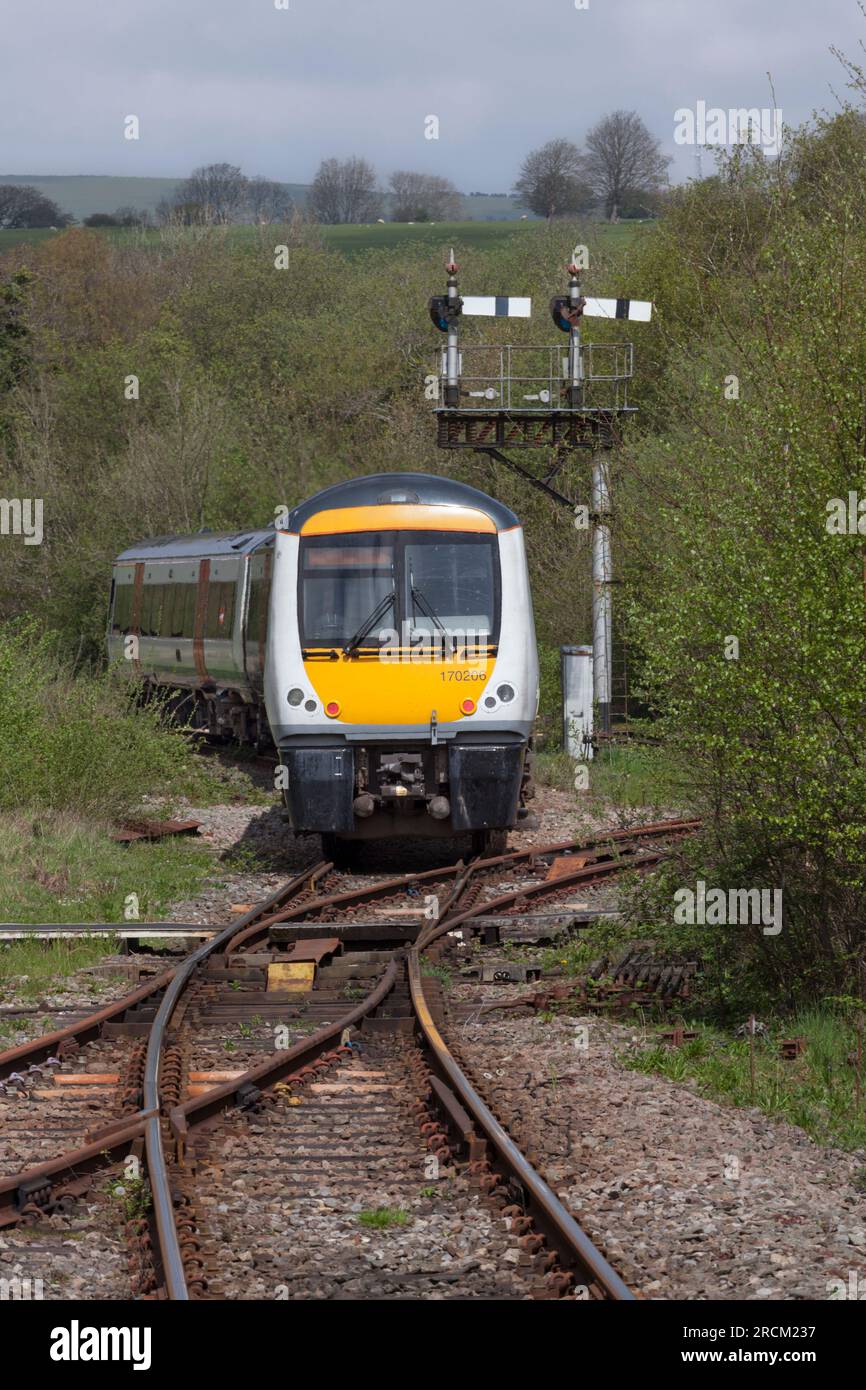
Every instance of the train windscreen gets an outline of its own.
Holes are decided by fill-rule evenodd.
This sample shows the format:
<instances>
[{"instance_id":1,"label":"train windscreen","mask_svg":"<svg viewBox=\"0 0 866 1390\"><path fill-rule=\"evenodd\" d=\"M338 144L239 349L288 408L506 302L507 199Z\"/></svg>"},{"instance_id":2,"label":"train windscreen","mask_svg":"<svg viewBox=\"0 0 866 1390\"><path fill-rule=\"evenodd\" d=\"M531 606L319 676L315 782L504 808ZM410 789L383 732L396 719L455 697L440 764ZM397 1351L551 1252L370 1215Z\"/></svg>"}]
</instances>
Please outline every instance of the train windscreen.
<instances>
[{"instance_id":1,"label":"train windscreen","mask_svg":"<svg viewBox=\"0 0 866 1390\"><path fill-rule=\"evenodd\" d=\"M499 563L495 537L451 532L407 531L302 538L300 558L299 615L302 646L310 648L378 647L391 641L394 630L408 642L446 637L483 643L496 641L499 622Z\"/></svg>"}]
</instances>

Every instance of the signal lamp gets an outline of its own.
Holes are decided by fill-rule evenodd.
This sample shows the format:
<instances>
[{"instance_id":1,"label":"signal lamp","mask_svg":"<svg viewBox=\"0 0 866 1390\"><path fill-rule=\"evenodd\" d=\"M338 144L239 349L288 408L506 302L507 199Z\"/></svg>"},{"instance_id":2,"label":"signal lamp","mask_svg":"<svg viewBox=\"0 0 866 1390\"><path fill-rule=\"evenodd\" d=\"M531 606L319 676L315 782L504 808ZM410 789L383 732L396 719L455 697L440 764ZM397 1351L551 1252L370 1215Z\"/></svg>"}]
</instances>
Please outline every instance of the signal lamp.
<instances>
[{"instance_id":1,"label":"signal lamp","mask_svg":"<svg viewBox=\"0 0 866 1390\"><path fill-rule=\"evenodd\" d=\"M464 714L469 715L473 714L476 709L475 701L467 697L461 703L461 709Z\"/></svg>"},{"instance_id":2,"label":"signal lamp","mask_svg":"<svg viewBox=\"0 0 866 1390\"><path fill-rule=\"evenodd\" d=\"M341 705L336 701L330 701L325 704L325 712L328 717L335 718L340 714Z\"/></svg>"},{"instance_id":3,"label":"signal lamp","mask_svg":"<svg viewBox=\"0 0 866 1390\"><path fill-rule=\"evenodd\" d=\"M376 501L380 504L405 504L418 503L420 499L416 492L407 490L392 490L379 495Z\"/></svg>"}]
</instances>

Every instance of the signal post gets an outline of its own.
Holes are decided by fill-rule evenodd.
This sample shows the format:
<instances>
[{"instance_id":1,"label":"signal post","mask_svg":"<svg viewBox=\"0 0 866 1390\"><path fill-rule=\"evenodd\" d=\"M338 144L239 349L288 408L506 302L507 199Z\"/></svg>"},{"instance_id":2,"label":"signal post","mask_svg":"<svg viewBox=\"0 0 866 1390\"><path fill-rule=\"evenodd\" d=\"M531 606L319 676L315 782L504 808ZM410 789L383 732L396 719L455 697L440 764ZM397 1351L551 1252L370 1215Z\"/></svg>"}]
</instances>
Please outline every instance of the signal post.
<instances>
[{"instance_id":1,"label":"signal post","mask_svg":"<svg viewBox=\"0 0 866 1390\"><path fill-rule=\"evenodd\" d=\"M429 310L435 326L448 337L438 362L437 443L445 449L468 449L496 460L573 512L579 503L560 490L558 476L571 450L584 449L591 451L593 698L601 736L611 733L612 675L612 563L610 525L610 450L620 437L619 420L637 409L628 403L627 390L633 371L633 344L582 342L581 328L584 317L650 321L652 304L621 298L587 298L582 294L578 251L569 265L567 294L553 297L549 310L557 328L568 335L567 355L556 345L473 344L460 348L460 324L463 316L530 318L531 300L512 296L460 296L453 249L447 265L447 293L430 298ZM543 449L554 455L546 472L536 472L504 451Z\"/></svg>"}]
</instances>

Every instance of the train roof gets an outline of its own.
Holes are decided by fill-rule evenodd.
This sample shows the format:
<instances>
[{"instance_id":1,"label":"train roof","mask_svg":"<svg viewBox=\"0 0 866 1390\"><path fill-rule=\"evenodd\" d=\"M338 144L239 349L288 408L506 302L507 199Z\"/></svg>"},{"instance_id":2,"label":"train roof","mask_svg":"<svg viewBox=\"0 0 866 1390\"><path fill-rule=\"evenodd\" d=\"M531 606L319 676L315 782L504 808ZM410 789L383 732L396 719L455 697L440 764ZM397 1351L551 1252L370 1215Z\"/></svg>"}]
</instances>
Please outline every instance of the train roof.
<instances>
[{"instance_id":1,"label":"train roof","mask_svg":"<svg viewBox=\"0 0 866 1390\"><path fill-rule=\"evenodd\" d=\"M402 473L379 473L337 484L320 492L298 506L290 514L285 528L298 533L310 517L327 510L401 503L418 503L426 505L471 507L490 517L498 530L510 529L520 524L517 516L504 504L475 488L455 480L430 474L406 472Z\"/></svg>"},{"instance_id":2,"label":"train roof","mask_svg":"<svg viewBox=\"0 0 866 1390\"><path fill-rule=\"evenodd\" d=\"M218 533L206 530L190 535L170 535L143 540L131 546L117 556L115 563L152 560L187 559L245 554L253 551L269 540L273 540L275 533L273 526L265 529Z\"/></svg>"},{"instance_id":3,"label":"train roof","mask_svg":"<svg viewBox=\"0 0 866 1390\"><path fill-rule=\"evenodd\" d=\"M406 472L375 474L337 484L318 493L292 510L286 524L287 531L298 532L309 517L328 510L403 502L415 502L427 505L471 507L490 517L499 531L520 525L519 519L507 506L476 488L455 480L430 474ZM115 563L155 560L187 559L248 554L275 537L274 527L228 532L199 531L191 535L173 534L143 540L132 545L118 555Z\"/></svg>"}]
</instances>

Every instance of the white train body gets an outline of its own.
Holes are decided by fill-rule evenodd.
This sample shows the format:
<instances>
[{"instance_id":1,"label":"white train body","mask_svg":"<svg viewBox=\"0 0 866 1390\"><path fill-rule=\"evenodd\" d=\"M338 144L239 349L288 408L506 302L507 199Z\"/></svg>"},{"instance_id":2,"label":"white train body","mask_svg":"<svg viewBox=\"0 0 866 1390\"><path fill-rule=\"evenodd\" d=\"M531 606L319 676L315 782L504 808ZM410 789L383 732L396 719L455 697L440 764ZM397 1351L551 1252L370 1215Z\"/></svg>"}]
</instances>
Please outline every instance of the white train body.
<instances>
[{"instance_id":1,"label":"white train body","mask_svg":"<svg viewBox=\"0 0 866 1390\"><path fill-rule=\"evenodd\" d=\"M538 701L538 663L523 533L516 516L505 505L461 483L424 474L383 474L329 488L292 511L283 528L235 536L171 538L131 548L115 564L109 650L114 657L123 654L130 634L137 640L136 669L147 685L176 691L181 707L210 732L264 740L268 731L279 753L288 818L296 831L346 839L472 833L481 838L518 824L527 814L528 752ZM148 592L159 587L161 611Z\"/></svg>"}]
</instances>

